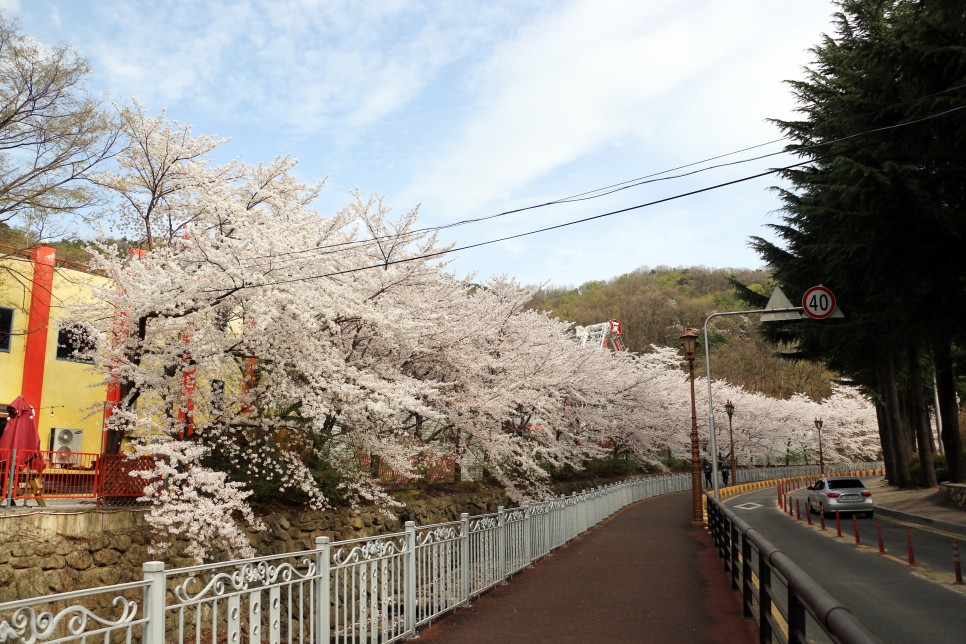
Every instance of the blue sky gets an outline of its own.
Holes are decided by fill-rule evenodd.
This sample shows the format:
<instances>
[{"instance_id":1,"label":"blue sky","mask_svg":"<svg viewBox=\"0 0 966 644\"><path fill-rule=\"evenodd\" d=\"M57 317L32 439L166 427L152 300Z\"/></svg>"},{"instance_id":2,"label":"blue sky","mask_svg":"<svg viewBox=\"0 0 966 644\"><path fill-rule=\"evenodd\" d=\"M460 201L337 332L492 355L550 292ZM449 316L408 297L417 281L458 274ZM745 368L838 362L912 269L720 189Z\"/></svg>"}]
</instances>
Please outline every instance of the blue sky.
<instances>
[{"instance_id":1,"label":"blue sky","mask_svg":"<svg viewBox=\"0 0 966 644\"><path fill-rule=\"evenodd\" d=\"M824 0L682 0L674 3L651 0L423 0L287 0L271 1L0 0L0 9L19 20L25 33L47 44L67 42L92 63L94 89L117 103L136 97L148 110L194 126L195 133L231 138L220 160L238 156L253 164L287 153L301 160L298 173L307 182L329 177L317 208L329 214L348 202L351 189L382 194L396 212L419 206L423 226L439 226L559 199L777 139L780 134L765 119L789 117L795 104L783 80L799 78L823 32L831 32L832 2ZM751 235L771 237L763 225L777 221L773 176L556 230L458 252L450 269L460 275L475 272L480 280L504 272L527 284L573 285L609 279L643 266L760 267L761 261L746 245ZM537 209L443 231L442 239L466 246L626 208L751 175L793 160L775 157L622 190L604 197ZM779 143L724 159L732 161L780 150Z\"/></svg>"}]
</instances>

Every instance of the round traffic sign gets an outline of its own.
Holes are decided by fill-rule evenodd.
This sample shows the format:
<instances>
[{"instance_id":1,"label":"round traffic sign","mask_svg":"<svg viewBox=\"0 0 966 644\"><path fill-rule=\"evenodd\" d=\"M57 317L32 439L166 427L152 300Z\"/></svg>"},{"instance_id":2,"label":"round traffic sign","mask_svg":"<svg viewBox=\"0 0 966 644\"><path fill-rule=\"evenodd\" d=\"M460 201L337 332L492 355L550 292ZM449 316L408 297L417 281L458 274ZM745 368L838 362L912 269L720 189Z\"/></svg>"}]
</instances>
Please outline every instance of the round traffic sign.
<instances>
[{"instance_id":1,"label":"round traffic sign","mask_svg":"<svg viewBox=\"0 0 966 644\"><path fill-rule=\"evenodd\" d=\"M829 317L836 311L836 302L835 297L831 290L821 285L817 285L807 290L803 296L802 305L806 314L814 319L824 319Z\"/></svg>"}]
</instances>

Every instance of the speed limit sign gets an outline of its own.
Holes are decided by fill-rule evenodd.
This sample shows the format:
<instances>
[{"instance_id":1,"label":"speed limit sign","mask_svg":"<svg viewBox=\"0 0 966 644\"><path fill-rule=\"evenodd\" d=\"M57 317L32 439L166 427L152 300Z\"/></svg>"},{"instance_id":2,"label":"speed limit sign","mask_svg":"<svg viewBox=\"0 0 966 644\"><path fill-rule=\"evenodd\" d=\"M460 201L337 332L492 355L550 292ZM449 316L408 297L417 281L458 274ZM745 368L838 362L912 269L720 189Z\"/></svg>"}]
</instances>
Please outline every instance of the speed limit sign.
<instances>
[{"instance_id":1,"label":"speed limit sign","mask_svg":"<svg viewBox=\"0 0 966 644\"><path fill-rule=\"evenodd\" d=\"M807 290L803 296L802 305L806 314L814 319L824 319L834 315L836 308L836 302L835 297L831 290L821 285L817 285Z\"/></svg>"}]
</instances>

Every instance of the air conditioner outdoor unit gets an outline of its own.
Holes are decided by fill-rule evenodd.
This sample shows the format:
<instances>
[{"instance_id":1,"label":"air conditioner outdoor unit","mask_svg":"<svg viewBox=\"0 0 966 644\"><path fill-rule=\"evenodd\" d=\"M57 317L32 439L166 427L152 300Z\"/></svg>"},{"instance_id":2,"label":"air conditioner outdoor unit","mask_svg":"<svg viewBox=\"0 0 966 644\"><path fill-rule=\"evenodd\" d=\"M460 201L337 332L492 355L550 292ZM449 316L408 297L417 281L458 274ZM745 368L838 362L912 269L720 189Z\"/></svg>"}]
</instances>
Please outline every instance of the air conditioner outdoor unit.
<instances>
[{"instance_id":1,"label":"air conditioner outdoor unit","mask_svg":"<svg viewBox=\"0 0 966 644\"><path fill-rule=\"evenodd\" d=\"M50 450L52 453L52 461L55 465L66 466L74 465L80 462L80 453L82 451L83 429L57 428L53 428L50 437Z\"/></svg>"}]
</instances>

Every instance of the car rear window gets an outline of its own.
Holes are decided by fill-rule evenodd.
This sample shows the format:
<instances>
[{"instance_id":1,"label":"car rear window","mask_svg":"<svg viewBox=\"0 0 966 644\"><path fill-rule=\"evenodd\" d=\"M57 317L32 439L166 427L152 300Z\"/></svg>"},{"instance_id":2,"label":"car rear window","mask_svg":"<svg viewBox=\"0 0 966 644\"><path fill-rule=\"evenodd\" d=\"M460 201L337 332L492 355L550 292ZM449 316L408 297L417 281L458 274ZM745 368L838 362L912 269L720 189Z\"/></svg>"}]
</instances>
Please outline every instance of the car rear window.
<instances>
[{"instance_id":1,"label":"car rear window","mask_svg":"<svg viewBox=\"0 0 966 644\"><path fill-rule=\"evenodd\" d=\"M858 479L843 479L839 480L829 480L829 488L832 489L859 488L863 488L864 484Z\"/></svg>"}]
</instances>

